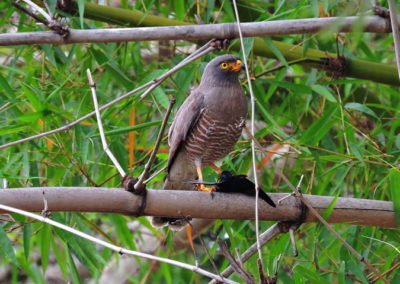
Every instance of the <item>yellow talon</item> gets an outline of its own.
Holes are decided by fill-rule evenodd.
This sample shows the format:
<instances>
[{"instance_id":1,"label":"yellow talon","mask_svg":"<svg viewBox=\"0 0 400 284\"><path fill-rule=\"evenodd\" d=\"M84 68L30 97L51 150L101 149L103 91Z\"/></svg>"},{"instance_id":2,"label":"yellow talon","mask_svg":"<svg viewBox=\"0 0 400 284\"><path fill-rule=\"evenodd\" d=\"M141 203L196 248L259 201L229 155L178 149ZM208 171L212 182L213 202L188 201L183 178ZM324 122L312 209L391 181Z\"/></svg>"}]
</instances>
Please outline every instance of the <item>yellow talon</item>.
<instances>
[{"instance_id":1,"label":"yellow talon","mask_svg":"<svg viewBox=\"0 0 400 284\"><path fill-rule=\"evenodd\" d=\"M214 191L216 190L214 186L210 187L204 186L206 185L200 184L202 185L198 185L195 187L199 190L197 191L205 191L209 193L211 195L213 192Z\"/></svg>"}]
</instances>

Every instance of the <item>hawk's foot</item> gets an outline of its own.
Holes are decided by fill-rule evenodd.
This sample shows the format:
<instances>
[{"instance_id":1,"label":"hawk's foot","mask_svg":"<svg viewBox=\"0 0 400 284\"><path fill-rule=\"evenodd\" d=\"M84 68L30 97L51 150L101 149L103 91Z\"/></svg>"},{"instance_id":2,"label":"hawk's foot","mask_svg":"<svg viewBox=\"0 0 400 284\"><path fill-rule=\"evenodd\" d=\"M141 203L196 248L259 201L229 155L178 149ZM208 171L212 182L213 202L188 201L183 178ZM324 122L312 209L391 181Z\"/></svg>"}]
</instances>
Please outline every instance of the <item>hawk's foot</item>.
<instances>
[{"instance_id":1,"label":"hawk's foot","mask_svg":"<svg viewBox=\"0 0 400 284\"><path fill-rule=\"evenodd\" d=\"M213 192L217 190L216 189L214 186L208 187L202 184L200 185L196 185L197 190L199 191L203 191L208 192L211 196Z\"/></svg>"}]
</instances>

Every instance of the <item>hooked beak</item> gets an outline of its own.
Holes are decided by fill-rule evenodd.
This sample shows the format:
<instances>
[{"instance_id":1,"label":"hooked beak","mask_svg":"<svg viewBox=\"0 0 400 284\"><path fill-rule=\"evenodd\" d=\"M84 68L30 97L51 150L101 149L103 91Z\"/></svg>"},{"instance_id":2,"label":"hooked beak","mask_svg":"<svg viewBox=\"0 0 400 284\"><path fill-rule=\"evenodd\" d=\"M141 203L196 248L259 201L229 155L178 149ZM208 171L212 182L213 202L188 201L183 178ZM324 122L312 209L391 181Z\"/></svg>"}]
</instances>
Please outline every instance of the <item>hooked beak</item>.
<instances>
[{"instance_id":1,"label":"hooked beak","mask_svg":"<svg viewBox=\"0 0 400 284\"><path fill-rule=\"evenodd\" d=\"M231 70L235 72L239 72L240 70L244 70L245 67L241 60L237 60L233 65L231 68Z\"/></svg>"}]
</instances>

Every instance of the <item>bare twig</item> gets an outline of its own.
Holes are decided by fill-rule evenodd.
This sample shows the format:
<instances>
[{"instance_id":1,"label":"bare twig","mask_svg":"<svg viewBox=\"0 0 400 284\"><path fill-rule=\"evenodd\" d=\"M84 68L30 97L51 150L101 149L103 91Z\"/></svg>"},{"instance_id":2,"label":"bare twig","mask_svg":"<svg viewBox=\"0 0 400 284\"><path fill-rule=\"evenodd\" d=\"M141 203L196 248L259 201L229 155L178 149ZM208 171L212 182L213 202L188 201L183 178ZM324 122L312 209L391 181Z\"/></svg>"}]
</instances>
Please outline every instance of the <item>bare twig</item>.
<instances>
[{"instance_id":1,"label":"bare twig","mask_svg":"<svg viewBox=\"0 0 400 284\"><path fill-rule=\"evenodd\" d=\"M394 42L396 58L398 72L399 74L399 79L400 77L400 39L399 35L398 22L396 10L396 2L392 0L388 0L389 9L390 13L390 17Z\"/></svg>"},{"instance_id":2,"label":"bare twig","mask_svg":"<svg viewBox=\"0 0 400 284\"><path fill-rule=\"evenodd\" d=\"M219 272L218 268L213 259L200 233L198 236L198 237L201 243L203 248L207 255L210 262L213 267L213 268L217 275L221 276L222 277ZM193 226L190 223L189 221L190 226Z\"/></svg>"},{"instance_id":3,"label":"bare twig","mask_svg":"<svg viewBox=\"0 0 400 284\"><path fill-rule=\"evenodd\" d=\"M47 200L45 196L45 192L44 189L42 193L43 197L43 201L44 205L43 209L41 213L42 216L47 217L48 211L48 204Z\"/></svg>"},{"instance_id":4,"label":"bare twig","mask_svg":"<svg viewBox=\"0 0 400 284\"><path fill-rule=\"evenodd\" d=\"M285 226L282 226L282 223L276 223L269 228L263 233L260 235L260 239L261 245L264 245L276 236L282 233L288 232L285 230ZM252 245L240 256L242 262L246 262L250 257L256 253L257 253L257 245L256 243ZM222 276L227 277L231 275L234 271L233 267L230 264L221 274ZM218 282L214 280L213 280L208 284L215 284Z\"/></svg>"},{"instance_id":5,"label":"bare twig","mask_svg":"<svg viewBox=\"0 0 400 284\"><path fill-rule=\"evenodd\" d=\"M385 279L384 279L376 269L370 264L356 251L332 228L329 224L311 205L301 193L289 180L281 171L275 171L275 173L281 177L284 182L288 185L295 194L304 204L308 209L318 220L322 222L327 229L343 244L349 251L359 259L359 261L363 262L368 269L377 275L380 279L386 283L390 283ZM269 157L269 156L264 149L249 131L246 127L244 129L247 134L257 145L268 161L275 169L277 168L275 164Z\"/></svg>"},{"instance_id":6,"label":"bare twig","mask_svg":"<svg viewBox=\"0 0 400 284\"><path fill-rule=\"evenodd\" d=\"M172 97L170 100L170 103L166 113L165 114L161 127L159 131L157 139L152 152L147 163L146 163L145 167L138 180L134 187L137 191L138 190L142 187L144 179L146 178L149 171L158 151L159 146L166 126L173 106L175 103L175 98Z\"/></svg>"},{"instance_id":7,"label":"bare twig","mask_svg":"<svg viewBox=\"0 0 400 284\"><path fill-rule=\"evenodd\" d=\"M92 94L93 101L96 115L97 119L99 132L101 139L103 149L107 154L117 169L121 176L123 178L126 174L117 160L109 148L105 137L99 109L98 104L96 92L96 87L92 77L89 69L87 69L87 74Z\"/></svg>"},{"instance_id":8,"label":"bare twig","mask_svg":"<svg viewBox=\"0 0 400 284\"><path fill-rule=\"evenodd\" d=\"M244 65L245 65L247 81L249 89L251 101L251 133L254 138L255 126L255 98L253 92L250 75L248 67L245 48L240 23L239 15L236 2L237 1L233 0L234 7L236 18L238 31L240 39L241 46ZM257 170L255 148L255 144L253 139L251 145L252 156L253 176L256 190L255 201L255 222L256 230L257 246L259 258L262 264L262 255L260 242L259 237L259 220L258 216L259 204L259 188L257 174L256 176Z\"/></svg>"},{"instance_id":9,"label":"bare twig","mask_svg":"<svg viewBox=\"0 0 400 284\"><path fill-rule=\"evenodd\" d=\"M147 184L149 182L154 178L166 170L167 166L166 164L164 167L163 167L152 175L147 179L144 182L144 184Z\"/></svg>"},{"instance_id":10,"label":"bare twig","mask_svg":"<svg viewBox=\"0 0 400 284\"><path fill-rule=\"evenodd\" d=\"M153 80L153 86L150 87L146 92L141 95L140 100L142 100L154 89L161 84L164 80L170 76L178 70L190 63L207 54L213 51L215 51L216 47L210 46L208 42L206 45L197 50L177 65L171 69L161 76Z\"/></svg>"},{"instance_id":11,"label":"bare twig","mask_svg":"<svg viewBox=\"0 0 400 284\"><path fill-rule=\"evenodd\" d=\"M240 278L244 280L246 283L251 284L256 284L256 282L253 277L246 272L238 263L233 256L229 250L229 249L225 242L220 239L218 239L218 244L222 253L224 254L225 258L227 258L229 262L231 267L233 268Z\"/></svg>"},{"instance_id":12,"label":"bare twig","mask_svg":"<svg viewBox=\"0 0 400 284\"><path fill-rule=\"evenodd\" d=\"M295 236L294 235L295 229L293 228L289 228L289 233L292 246L293 251L293 255L296 257L298 256L298 252L295 240Z\"/></svg>"},{"instance_id":13,"label":"bare twig","mask_svg":"<svg viewBox=\"0 0 400 284\"><path fill-rule=\"evenodd\" d=\"M33 12L24 7L17 3L13 2L10 4L15 7L31 17L37 21L45 25L49 24L48 23L48 21L38 16Z\"/></svg>"},{"instance_id":14,"label":"bare twig","mask_svg":"<svg viewBox=\"0 0 400 284\"><path fill-rule=\"evenodd\" d=\"M241 258L240 251L238 247L235 247L235 251L237 259L236 257L236 259L238 263L241 267L243 269L244 269L244 265L242 260Z\"/></svg>"},{"instance_id":15,"label":"bare twig","mask_svg":"<svg viewBox=\"0 0 400 284\"><path fill-rule=\"evenodd\" d=\"M201 51L195 56L190 56L190 60L185 60L167 72L155 79L146 83L139 87L121 96L106 104L99 108L100 111L104 110L117 103L132 95L156 84L170 76L177 71L198 58L206 54L215 50L215 48L208 45L199 49ZM69 129L90 117L95 115L95 110L70 123L63 126L59 128L28 137L12 142L6 144L0 145L0 149L2 149L20 144L26 142L30 141L53 134L63 131L69 130Z\"/></svg>"},{"instance_id":16,"label":"bare twig","mask_svg":"<svg viewBox=\"0 0 400 284\"><path fill-rule=\"evenodd\" d=\"M223 282L228 283L237 283L237 282L227 279L207 271L198 267L194 266L181 262L140 252L135 251L126 249L107 242L94 237L75 229L45 217L25 211L15 208L1 204L0 205L0 209L10 212L16 213L51 225L66 231L110 249L121 254L126 254L152 260L169 264L189 270L203 275L210 278L216 279Z\"/></svg>"},{"instance_id":17,"label":"bare twig","mask_svg":"<svg viewBox=\"0 0 400 284\"><path fill-rule=\"evenodd\" d=\"M36 11L42 15L48 22L52 21L52 19L50 15L43 9L39 6L33 2L29 0L21 0L24 2L28 5L35 11Z\"/></svg>"}]
</instances>

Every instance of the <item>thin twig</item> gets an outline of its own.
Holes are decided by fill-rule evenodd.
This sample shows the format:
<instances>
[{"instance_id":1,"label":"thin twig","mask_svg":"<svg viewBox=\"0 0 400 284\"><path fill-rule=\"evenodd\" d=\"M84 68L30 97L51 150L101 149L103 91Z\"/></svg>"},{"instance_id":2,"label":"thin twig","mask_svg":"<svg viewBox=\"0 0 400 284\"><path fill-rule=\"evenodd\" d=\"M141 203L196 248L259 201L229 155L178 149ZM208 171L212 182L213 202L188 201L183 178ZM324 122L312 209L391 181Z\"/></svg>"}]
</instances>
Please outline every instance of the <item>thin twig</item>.
<instances>
[{"instance_id":1,"label":"thin twig","mask_svg":"<svg viewBox=\"0 0 400 284\"><path fill-rule=\"evenodd\" d=\"M161 84L164 80L170 76L178 70L190 63L207 54L213 51L215 51L216 48L212 46L208 46L206 45L197 50L174 67L161 76L153 80L153 86L150 87L146 92L141 95L140 100L142 100L154 89Z\"/></svg>"},{"instance_id":2,"label":"thin twig","mask_svg":"<svg viewBox=\"0 0 400 284\"><path fill-rule=\"evenodd\" d=\"M283 180L295 194L304 204L315 217L324 224L327 229L354 255L359 259L359 261L363 262L367 268L377 275L380 279L386 283L390 283L385 279L384 279L376 269L370 264L342 238L329 224L311 205L304 197L301 193L289 180L281 171L275 171L277 175L283 179ZM245 126L244 129L248 136L255 142L270 164L276 169L278 169L276 165L269 157L268 153L264 149L249 131Z\"/></svg>"},{"instance_id":3,"label":"thin twig","mask_svg":"<svg viewBox=\"0 0 400 284\"><path fill-rule=\"evenodd\" d=\"M217 266L212 257L200 233L198 236L198 237L201 243L203 248L207 255L210 262L213 267L213 268L217 275L221 276ZM190 226L193 226L190 224L189 222Z\"/></svg>"},{"instance_id":4,"label":"thin twig","mask_svg":"<svg viewBox=\"0 0 400 284\"><path fill-rule=\"evenodd\" d=\"M143 258L165 263L169 264L196 272L210 278L216 279L223 282L232 284L237 282L227 279L207 271L198 267L194 266L181 262L140 252L135 251L126 249L112 244L94 237L75 229L45 217L25 211L12 207L6 205L0 204L0 209L11 212L19 214L27 217L32 218L41 222L46 223L71 233L98 244L108 248L120 254L127 254L132 255Z\"/></svg>"},{"instance_id":5,"label":"thin twig","mask_svg":"<svg viewBox=\"0 0 400 284\"><path fill-rule=\"evenodd\" d=\"M397 66L399 77L400 79L400 40L399 33L397 16L396 9L396 5L395 1L391 0L388 0L389 9L390 13L390 17L394 42L396 58Z\"/></svg>"},{"instance_id":6,"label":"thin twig","mask_svg":"<svg viewBox=\"0 0 400 284\"><path fill-rule=\"evenodd\" d=\"M39 6L33 2L29 0L21 0L24 2L28 5L35 11L39 12L43 17L45 17L48 22L51 22L52 20L51 16L43 9Z\"/></svg>"},{"instance_id":7,"label":"thin twig","mask_svg":"<svg viewBox=\"0 0 400 284\"><path fill-rule=\"evenodd\" d=\"M341 116L341 127L343 132L343 136L346 148L347 153L349 156L351 152L350 151L349 147L346 133L345 129L344 120L344 115L343 106L339 89L337 86L338 85L334 85L338 98L340 110Z\"/></svg>"},{"instance_id":8,"label":"thin twig","mask_svg":"<svg viewBox=\"0 0 400 284\"><path fill-rule=\"evenodd\" d=\"M87 69L87 74L92 94L93 101L97 119L99 132L101 139L103 149L107 154L117 169L121 176L122 177L126 176L126 174L117 160L109 148L105 137L99 109L98 104L96 92L96 86L93 80L91 73L89 69Z\"/></svg>"},{"instance_id":9,"label":"thin twig","mask_svg":"<svg viewBox=\"0 0 400 284\"><path fill-rule=\"evenodd\" d=\"M53 21L54 17L49 5L48 6L47 0L43 0L43 2L48 12L49 17L50 15L51 21L52 19Z\"/></svg>"},{"instance_id":10,"label":"thin twig","mask_svg":"<svg viewBox=\"0 0 400 284\"><path fill-rule=\"evenodd\" d=\"M198 58L206 54L215 50L215 47L204 46L198 49L202 51L195 57L190 56L190 60L185 60L173 68L157 78L144 84L133 90L121 96L106 104L99 108L100 111L104 110L117 103L134 94L154 85L158 83L158 81L163 80L172 75L172 74L185 66ZM0 145L0 149L3 149L40 138L53 134L68 130L74 126L87 119L94 115L95 115L95 110L70 123L63 126L59 128L28 137L15 141L6 144Z\"/></svg>"},{"instance_id":11,"label":"thin twig","mask_svg":"<svg viewBox=\"0 0 400 284\"><path fill-rule=\"evenodd\" d=\"M48 21L38 16L33 12L24 7L17 3L13 2L10 4L15 7L31 17L37 21L47 26L48 25Z\"/></svg>"},{"instance_id":12,"label":"thin twig","mask_svg":"<svg viewBox=\"0 0 400 284\"><path fill-rule=\"evenodd\" d=\"M172 109L174 104L175 104L175 98L172 97L170 100L170 103L166 113L165 114L161 127L159 131L157 139L152 152L147 163L146 163L145 167L138 180L134 187L137 191L138 190L142 187L144 179L146 178L150 170L152 164L156 156L166 126Z\"/></svg>"},{"instance_id":13,"label":"thin twig","mask_svg":"<svg viewBox=\"0 0 400 284\"><path fill-rule=\"evenodd\" d=\"M286 233L285 226L282 225L282 223L276 223L273 225L260 235L260 239L261 245L264 245L276 236L282 233ZM256 253L257 253L257 244L255 243L249 247L240 257L242 262L246 262L250 257ZM233 267L230 265L220 274L224 277L227 277L231 275L234 271ZM217 282L216 280L212 280L209 284L216 284Z\"/></svg>"},{"instance_id":14,"label":"thin twig","mask_svg":"<svg viewBox=\"0 0 400 284\"><path fill-rule=\"evenodd\" d=\"M236 0L233 0L233 2L236 18L238 31L242 50L243 61L245 66L246 72L247 81L249 89L251 101L251 133L254 138L255 126L255 99L252 88L251 80L248 67L245 48L240 23L239 15L237 7ZM255 144L253 139L251 145L252 156L253 176L256 190L255 201L255 220L256 232L258 255L260 260L262 263L262 255L260 242L259 237L259 220L258 216L259 204L259 188L257 174L257 170L255 148Z\"/></svg>"},{"instance_id":15,"label":"thin twig","mask_svg":"<svg viewBox=\"0 0 400 284\"><path fill-rule=\"evenodd\" d=\"M220 239L218 239L218 244L221 251L232 267L241 279L243 279L246 283L251 284L256 284L255 279L244 270L242 268L235 259L231 253L228 247L225 242Z\"/></svg>"},{"instance_id":16,"label":"thin twig","mask_svg":"<svg viewBox=\"0 0 400 284\"><path fill-rule=\"evenodd\" d=\"M240 251L238 247L235 247L235 251L237 259L236 257L236 259L238 263L241 267L243 269L244 269L244 265L242 260L241 258Z\"/></svg>"},{"instance_id":17,"label":"thin twig","mask_svg":"<svg viewBox=\"0 0 400 284\"><path fill-rule=\"evenodd\" d=\"M166 164L165 166L156 172L143 182L145 183L143 184L146 184L152 180L154 178L160 174L164 171L166 170L167 166Z\"/></svg>"}]
</instances>

